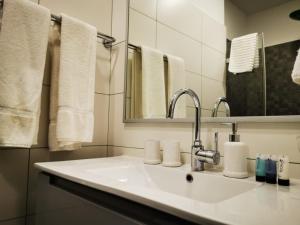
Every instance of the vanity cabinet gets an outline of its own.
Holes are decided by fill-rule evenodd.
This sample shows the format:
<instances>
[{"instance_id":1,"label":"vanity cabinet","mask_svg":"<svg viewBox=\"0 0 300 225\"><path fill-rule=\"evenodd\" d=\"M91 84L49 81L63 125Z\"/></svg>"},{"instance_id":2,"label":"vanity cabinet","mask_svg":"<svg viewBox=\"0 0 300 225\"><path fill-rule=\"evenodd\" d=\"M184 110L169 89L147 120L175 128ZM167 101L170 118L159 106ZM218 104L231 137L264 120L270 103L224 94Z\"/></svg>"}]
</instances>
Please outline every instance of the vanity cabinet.
<instances>
[{"instance_id":1,"label":"vanity cabinet","mask_svg":"<svg viewBox=\"0 0 300 225\"><path fill-rule=\"evenodd\" d=\"M112 194L88 187L82 184L76 183L51 174L40 173L38 180L38 186L36 191L35 208L35 212L28 220L28 224L33 225L139 225L172 225L176 224L185 225L193 225L193 223L155 209L117 196Z\"/></svg>"}]
</instances>

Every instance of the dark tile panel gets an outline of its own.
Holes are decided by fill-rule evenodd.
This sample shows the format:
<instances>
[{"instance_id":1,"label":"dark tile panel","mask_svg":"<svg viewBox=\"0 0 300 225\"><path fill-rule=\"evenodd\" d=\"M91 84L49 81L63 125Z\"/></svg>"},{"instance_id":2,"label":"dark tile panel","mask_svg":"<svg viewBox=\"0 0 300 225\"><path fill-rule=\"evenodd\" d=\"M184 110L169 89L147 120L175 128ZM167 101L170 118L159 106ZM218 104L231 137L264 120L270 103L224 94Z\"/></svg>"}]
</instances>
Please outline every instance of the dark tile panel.
<instances>
[{"instance_id":1,"label":"dark tile panel","mask_svg":"<svg viewBox=\"0 0 300 225\"><path fill-rule=\"evenodd\" d=\"M25 218L24 217L22 218L14 219L3 221L5 222L0 222L0 225L25 225Z\"/></svg>"},{"instance_id":2,"label":"dark tile panel","mask_svg":"<svg viewBox=\"0 0 300 225\"><path fill-rule=\"evenodd\" d=\"M265 48L266 58L266 94L267 98L266 107L268 116L287 115L300 115L300 86L292 82L291 76L297 53L297 51L300 47L300 40L298 40L277 45L271 46ZM263 98L264 94L263 79L263 72L262 67L256 69L252 72L235 75L228 71L228 65L227 63L226 86L226 95L230 105L232 116L259 116L264 115L264 103ZM229 58L231 41L227 40L227 58ZM262 65L262 57L260 57L260 65ZM262 56L261 51L259 56Z\"/></svg>"},{"instance_id":3,"label":"dark tile panel","mask_svg":"<svg viewBox=\"0 0 300 225\"><path fill-rule=\"evenodd\" d=\"M240 74L234 74L229 72L228 69L229 63L226 66L227 75L226 73L226 95L230 106L231 112L231 116L260 116L264 115L264 102L263 71L261 66L251 72L244 73ZM227 58L229 58L230 54L231 41L227 40ZM260 57L260 61L260 65L262 65L262 57ZM260 56L263 54L260 50Z\"/></svg>"},{"instance_id":4,"label":"dark tile panel","mask_svg":"<svg viewBox=\"0 0 300 225\"><path fill-rule=\"evenodd\" d=\"M291 76L293 68L297 54L297 51L300 47L300 40L290 42L268 47L266 49L266 59L267 81L267 115L300 115L300 86L292 82Z\"/></svg>"},{"instance_id":5,"label":"dark tile panel","mask_svg":"<svg viewBox=\"0 0 300 225\"><path fill-rule=\"evenodd\" d=\"M26 214L26 205L27 183L28 169L29 153L29 149L6 149L8 150L1 149L0 152L0 197L1 201L0 208L0 221L20 217L24 217Z\"/></svg>"}]
</instances>

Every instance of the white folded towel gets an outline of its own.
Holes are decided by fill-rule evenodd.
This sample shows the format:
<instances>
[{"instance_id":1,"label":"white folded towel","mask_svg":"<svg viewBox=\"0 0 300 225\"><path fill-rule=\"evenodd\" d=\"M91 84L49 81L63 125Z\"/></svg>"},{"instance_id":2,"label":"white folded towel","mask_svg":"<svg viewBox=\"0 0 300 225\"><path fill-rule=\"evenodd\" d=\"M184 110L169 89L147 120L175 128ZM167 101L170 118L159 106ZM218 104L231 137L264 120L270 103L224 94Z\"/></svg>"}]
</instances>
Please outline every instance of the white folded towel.
<instances>
[{"instance_id":1,"label":"white folded towel","mask_svg":"<svg viewBox=\"0 0 300 225\"><path fill-rule=\"evenodd\" d=\"M0 133L0 146L21 147L29 147L37 142L37 136L40 107L42 85L44 70L50 22L50 14L49 10L30 1L18 0L5 0L4 5L3 14L0 37Z\"/></svg>"},{"instance_id":2,"label":"white folded towel","mask_svg":"<svg viewBox=\"0 0 300 225\"><path fill-rule=\"evenodd\" d=\"M95 77L97 32L96 28L66 15L62 15L60 58L59 73L57 79L54 77L51 82L58 83L57 92L58 96L57 105L57 118L50 122L50 126L49 139L53 138L55 132L51 132L51 129L55 129L57 143L49 146L51 151L60 150L72 150L80 145L77 143L87 142L91 142L93 138L94 120L94 103ZM51 94L52 102L55 102L56 91L52 89L53 93ZM51 128L52 125L57 127L55 128Z\"/></svg>"},{"instance_id":3,"label":"white folded towel","mask_svg":"<svg viewBox=\"0 0 300 225\"><path fill-rule=\"evenodd\" d=\"M168 74L167 79L168 101L169 103L171 99L175 93L177 91L186 87L186 86L185 65L184 60L181 58L167 54L166 56L168 60ZM175 118L186 118L186 98L184 97L180 99L179 98L175 111Z\"/></svg>"},{"instance_id":4,"label":"white folded towel","mask_svg":"<svg viewBox=\"0 0 300 225\"><path fill-rule=\"evenodd\" d=\"M143 118L142 107L142 67L141 56L141 52L137 51L133 51L132 53L129 53L131 57L131 77L130 81L131 81L130 91L131 91L130 95L131 99L130 104L130 118L135 119L139 118Z\"/></svg>"},{"instance_id":5,"label":"white folded towel","mask_svg":"<svg viewBox=\"0 0 300 225\"><path fill-rule=\"evenodd\" d=\"M295 61L292 73L292 78L293 82L299 85L300 85L300 48L297 52L297 56Z\"/></svg>"},{"instance_id":6,"label":"white folded towel","mask_svg":"<svg viewBox=\"0 0 300 225\"><path fill-rule=\"evenodd\" d=\"M250 34L239 37L232 40L230 54L229 66L228 70L233 73L238 73L249 72L253 71L254 68L258 68L259 66L259 60L258 39L258 34L256 33L252 33L254 34Z\"/></svg>"},{"instance_id":7,"label":"white folded towel","mask_svg":"<svg viewBox=\"0 0 300 225\"><path fill-rule=\"evenodd\" d=\"M59 143L57 140L56 130L58 106L58 91L60 63L60 25L54 24L51 28L49 36L49 42L48 49L50 58L51 70L51 76L50 99L50 107L49 120L50 118L48 137L48 143L50 151L67 150L73 150L81 148L81 143L79 142L63 143Z\"/></svg>"},{"instance_id":8,"label":"white folded towel","mask_svg":"<svg viewBox=\"0 0 300 225\"><path fill-rule=\"evenodd\" d=\"M143 118L166 118L166 96L165 85L164 68L163 53L157 50L143 46L141 47L142 51L142 104Z\"/></svg>"}]
</instances>

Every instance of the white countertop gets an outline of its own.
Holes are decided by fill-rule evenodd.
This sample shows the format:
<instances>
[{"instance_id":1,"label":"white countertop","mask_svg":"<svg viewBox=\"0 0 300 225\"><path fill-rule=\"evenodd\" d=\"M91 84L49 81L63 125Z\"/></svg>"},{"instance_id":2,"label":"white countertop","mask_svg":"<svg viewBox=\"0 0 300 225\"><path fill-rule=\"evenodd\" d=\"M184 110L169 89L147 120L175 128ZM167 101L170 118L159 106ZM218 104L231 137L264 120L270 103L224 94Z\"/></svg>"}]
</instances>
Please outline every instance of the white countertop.
<instances>
[{"instance_id":1,"label":"white countertop","mask_svg":"<svg viewBox=\"0 0 300 225\"><path fill-rule=\"evenodd\" d=\"M200 201L158 189L148 182L142 185L135 185L135 181L140 184L145 180L138 180L140 176L127 174L133 182L111 179L109 176L115 176L110 172L108 176L105 171L110 171L117 166L121 169L127 166L140 166L134 168L143 168L144 165L142 159L138 158L123 156L117 157L68 161L37 163L34 165L41 170L78 183L103 191L111 193L137 202L178 216L195 222L216 223L220 223L236 225L250 225L254 224L261 225L300 225L300 180L291 180L291 186L285 187L263 183L264 184L256 183L253 177L242 181L258 184L250 190L224 200L216 202L210 202ZM167 171L181 174L189 172L189 166L187 165L181 167L168 169ZM208 174L204 176L218 176L223 178L221 174L212 172L193 172ZM217 190L221 192L223 187L214 187L208 191ZM159 167L163 169L162 165L149 166L159 171ZM174 180L170 177L170 185L175 185ZM227 181L231 178L225 178Z\"/></svg>"}]
</instances>

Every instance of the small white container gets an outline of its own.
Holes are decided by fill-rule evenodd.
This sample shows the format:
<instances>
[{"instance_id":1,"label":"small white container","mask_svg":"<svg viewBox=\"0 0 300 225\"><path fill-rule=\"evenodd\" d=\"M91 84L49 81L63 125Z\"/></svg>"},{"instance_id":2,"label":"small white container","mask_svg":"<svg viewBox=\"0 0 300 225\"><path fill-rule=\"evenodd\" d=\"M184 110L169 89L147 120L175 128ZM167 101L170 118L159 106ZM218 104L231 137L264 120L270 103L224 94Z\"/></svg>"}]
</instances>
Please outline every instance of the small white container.
<instances>
[{"instance_id":1,"label":"small white container","mask_svg":"<svg viewBox=\"0 0 300 225\"><path fill-rule=\"evenodd\" d=\"M169 140L164 142L163 151L163 166L170 167L177 167L182 165L180 158L180 143L177 141Z\"/></svg>"},{"instance_id":2,"label":"small white container","mask_svg":"<svg viewBox=\"0 0 300 225\"><path fill-rule=\"evenodd\" d=\"M144 163L147 164L157 164L161 163L160 145L160 141L158 140L146 140L144 143Z\"/></svg>"}]
</instances>

